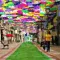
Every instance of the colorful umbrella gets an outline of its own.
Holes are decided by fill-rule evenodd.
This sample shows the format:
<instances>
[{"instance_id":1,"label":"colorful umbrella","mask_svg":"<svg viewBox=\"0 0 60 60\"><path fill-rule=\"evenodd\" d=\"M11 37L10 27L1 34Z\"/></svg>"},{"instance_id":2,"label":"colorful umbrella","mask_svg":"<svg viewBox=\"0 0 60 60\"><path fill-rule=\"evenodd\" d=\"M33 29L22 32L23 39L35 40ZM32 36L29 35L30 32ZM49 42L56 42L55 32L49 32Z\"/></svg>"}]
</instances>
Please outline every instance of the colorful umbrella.
<instances>
[{"instance_id":1,"label":"colorful umbrella","mask_svg":"<svg viewBox=\"0 0 60 60\"><path fill-rule=\"evenodd\" d=\"M24 18L23 17L22 22L35 22L37 21L33 18L29 17L30 18Z\"/></svg>"},{"instance_id":2,"label":"colorful umbrella","mask_svg":"<svg viewBox=\"0 0 60 60\"><path fill-rule=\"evenodd\" d=\"M40 0L41 5L42 4L46 4L46 0Z\"/></svg>"},{"instance_id":3,"label":"colorful umbrella","mask_svg":"<svg viewBox=\"0 0 60 60\"><path fill-rule=\"evenodd\" d=\"M28 5L26 3L22 3L18 5L17 8L23 9L24 8L28 7Z\"/></svg>"},{"instance_id":4,"label":"colorful umbrella","mask_svg":"<svg viewBox=\"0 0 60 60\"><path fill-rule=\"evenodd\" d=\"M13 34L6 34L7 37L13 37Z\"/></svg>"},{"instance_id":5,"label":"colorful umbrella","mask_svg":"<svg viewBox=\"0 0 60 60\"><path fill-rule=\"evenodd\" d=\"M0 5L1 7L3 3L2 0L0 0Z\"/></svg>"}]
</instances>

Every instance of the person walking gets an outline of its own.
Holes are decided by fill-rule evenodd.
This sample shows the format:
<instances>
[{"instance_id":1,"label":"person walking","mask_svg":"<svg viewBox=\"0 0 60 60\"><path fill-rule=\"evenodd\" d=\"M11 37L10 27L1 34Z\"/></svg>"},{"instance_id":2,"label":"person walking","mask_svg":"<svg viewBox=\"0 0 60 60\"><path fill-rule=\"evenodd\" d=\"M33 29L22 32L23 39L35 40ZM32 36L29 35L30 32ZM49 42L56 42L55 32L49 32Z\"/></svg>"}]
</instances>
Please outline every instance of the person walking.
<instances>
[{"instance_id":1,"label":"person walking","mask_svg":"<svg viewBox=\"0 0 60 60\"><path fill-rule=\"evenodd\" d=\"M7 30L5 29L3 29L3 35L4 39L2 43L3 45L3 50L7 45L7 50L9 47L8 39L6 35L7 34Z\"/></svg>"},{"instance_id":2,"label":"person walking","mask_svg":"<svg viewBox=\"0 0 60 60\"><path fill-rule=\"evenodd\" d=\"M51 35L50 31L47 31L47 35L46 33L45 38L46 45L45 49L47 49L47 52L50 51L50 43L52 38Z\"/></svg>"}]
</instances>

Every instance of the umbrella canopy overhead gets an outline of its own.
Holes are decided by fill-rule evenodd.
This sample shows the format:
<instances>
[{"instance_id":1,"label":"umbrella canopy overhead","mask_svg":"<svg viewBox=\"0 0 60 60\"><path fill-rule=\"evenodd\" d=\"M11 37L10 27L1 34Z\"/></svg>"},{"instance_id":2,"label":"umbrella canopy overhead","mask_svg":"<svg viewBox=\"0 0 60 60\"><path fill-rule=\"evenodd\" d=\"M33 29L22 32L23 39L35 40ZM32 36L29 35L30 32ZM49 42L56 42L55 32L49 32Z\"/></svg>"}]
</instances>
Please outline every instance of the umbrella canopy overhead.
<instances>
[{"instance_id":1,"label":"umbrella canopy overhead","mask_svg":"<svg viewBox=\"0 0 60 60\"><path fill-rule=\"evenodd\" d=\"M15 19L13 15L18 15L20 18L21 20L21 16L27 16L29 18L25 19L26 18L22 19L23 22L27 22L32 21L36 22L36 19L39 20L38 19L37 17L42 16L42 17L45 16L46 12L45 8L53 5L55 1L56 0L42 0L38 1L26 0L0 0L0 14L4 15L9 15L7 14L12 15L12 19L11 17L9 18L7 17L9 16L4 17L9 19L6 19L10 22L10 20L13 21L11 20L15 21L17 18L16 16ZM30 17L35 18L37 18L35 19L31 19ZM54 11L54 8L49 9L52 10L53 9ZM18 20L19 20L19 19L18 18Z\"/></svg>"},{"instance_id":2,"label":"umbrella canopy overhead","mask_svg":"<svg viewBox=\"0 0 60 60\"><path fill-rule=\"evenodd\" d=\"M35 22L35 19L30 17L28 18L24 18L23 17L22 22Z\"/></svg>"}]
</instances>

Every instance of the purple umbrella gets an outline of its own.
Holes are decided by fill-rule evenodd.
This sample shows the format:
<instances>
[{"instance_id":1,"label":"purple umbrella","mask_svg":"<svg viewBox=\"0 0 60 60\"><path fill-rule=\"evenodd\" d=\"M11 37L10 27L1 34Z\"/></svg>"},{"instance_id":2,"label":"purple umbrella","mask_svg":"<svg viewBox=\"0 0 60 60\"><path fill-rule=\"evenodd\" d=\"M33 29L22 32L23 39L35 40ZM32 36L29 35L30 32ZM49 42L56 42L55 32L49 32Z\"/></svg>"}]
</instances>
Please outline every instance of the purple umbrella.
<instances>
[{"instance_id":1,"label":"purple umbrella","mask_svg":"<svg viewBox=\"0 0 60 60\"><path fill-rule=\"evenodd\" d=\"M21 9L29 6L25 3L22 3L18 5L17 8L21 8Z\"/></svg>"},{"instance_id":2,"label":"purple umbrella","mask_svg":"<svg viewBox=\"0 0 60 60\"><path fill-rule=\"evenodd\" d=\"M12 9L7 9L4 11L6 11L10 12L11 10Z\"/></svg>"},{"instance_id":3,"label":"purple umbrella","mask_svg":"<svg viewBox=\"0 0 60 60\"><path fill-rule=\"evenodd\" d=\"M26 2L29 7L33 7L33 3L31 2Z\"/></svg>"},{"instance_id":4,"label":"purple umbrella","mask_svg":"<svg viewBox=\"0 0 60 60\"><path fill-rule=\"evenodd\" d=\"M31 17L27 18L23 18L22 21L23 22L33 22L37 21L33 18L29 18Z\"/></svg>"},{"instance_id":5,"label":"purple umbrella","mask_svg":"<svg viewBox=\"0 0 60 60\"><path fill-rule=\"evenodd\" d=\"M3 3L2 0L0 0L0 7Z\"/></svg>"}]
</instances>

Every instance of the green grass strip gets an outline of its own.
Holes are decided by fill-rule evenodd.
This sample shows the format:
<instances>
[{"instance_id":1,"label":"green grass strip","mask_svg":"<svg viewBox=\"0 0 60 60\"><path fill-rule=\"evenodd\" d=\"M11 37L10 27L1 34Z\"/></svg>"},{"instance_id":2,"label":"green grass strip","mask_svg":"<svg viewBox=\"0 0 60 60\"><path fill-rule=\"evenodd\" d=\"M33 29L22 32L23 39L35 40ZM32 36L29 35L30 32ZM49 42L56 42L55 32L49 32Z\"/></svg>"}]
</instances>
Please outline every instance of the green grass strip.
<instances>
[{"instance_id":1,"label":"green grass strip","mask_svg":"<svg viewBox=\"0 0 60 60\"><path fill-rule=\"evenodd\" d=\"M48 57L37 49L31 42L24 42L13 54L6 59L7 60L50 60L52 59Z\"/></svg>"}]
</instances>

